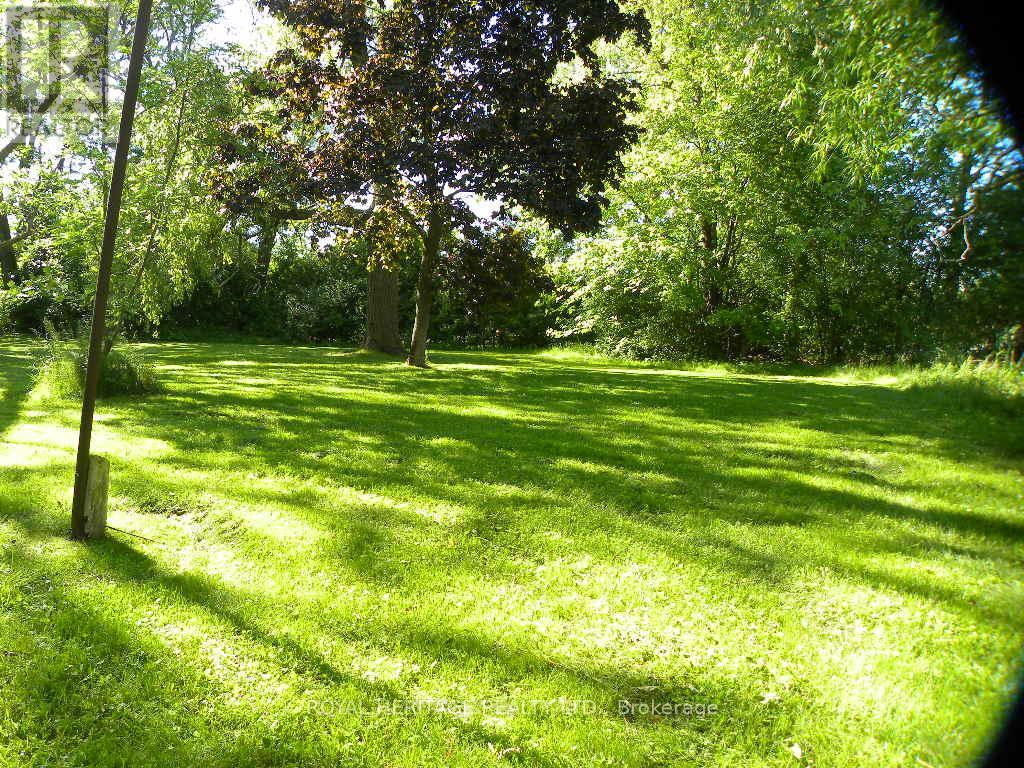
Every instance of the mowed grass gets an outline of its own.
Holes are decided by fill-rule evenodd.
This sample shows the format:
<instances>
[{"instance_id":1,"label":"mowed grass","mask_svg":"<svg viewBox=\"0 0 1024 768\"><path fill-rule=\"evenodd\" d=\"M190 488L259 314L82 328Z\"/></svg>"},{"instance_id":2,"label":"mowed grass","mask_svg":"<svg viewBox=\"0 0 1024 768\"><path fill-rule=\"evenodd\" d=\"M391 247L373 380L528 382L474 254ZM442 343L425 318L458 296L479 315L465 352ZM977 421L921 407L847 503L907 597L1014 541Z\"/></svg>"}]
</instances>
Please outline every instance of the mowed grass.
<instances>
[{"instance_id":1,"label":"mowed grass","mask_svg":"<svg viewBox=\"0 0 1024 768\"><path fill-rule=\"evenodd\" d=\"M34 350L27 341L0 344L0 765L167 766L965 766L981 753L1015 688L1024 637L1024 424L998 402L962 401L940 387L905 389L895 381L635 367L571 354L434 353L429 372L346 350L210 344L146 346L167 390L158 396L101 403L94 447L112 460L111 524L124 531L87 546L66 539L78 414L75 404L51 405L29 397Z\"/></svg>"}]
</instances>

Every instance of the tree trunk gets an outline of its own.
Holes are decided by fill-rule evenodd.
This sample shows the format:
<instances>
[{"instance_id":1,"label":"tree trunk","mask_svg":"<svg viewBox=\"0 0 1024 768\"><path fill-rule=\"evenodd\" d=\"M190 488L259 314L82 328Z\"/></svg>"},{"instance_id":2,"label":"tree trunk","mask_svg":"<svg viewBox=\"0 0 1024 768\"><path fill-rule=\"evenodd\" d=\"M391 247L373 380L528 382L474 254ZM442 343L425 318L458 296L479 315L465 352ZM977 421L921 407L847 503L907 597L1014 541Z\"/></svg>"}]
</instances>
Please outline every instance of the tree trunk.
<instances>
[{"instance_id":1,"label":"tree trunk","mask_svg":"<svg viewBox=\"0 0 1024 768\"><path fill-rule=\"evenodd\" d=\"M408 365L423 368L427 367L426 352L434 288L434 273L437 264L443 232L443 220L439 214L433 213L423 243L423 249L417 285L416 313L409 354L407 361Z\"/></svg>"},{"instance_id":2,"label":"tree trunk","mask_svg":"<svg viewBox=\"0 0 1024 768\"><path fill-rule=\"evenodd\" d=\"M705 313L708 317L720 307L723 298L720 283L720 276L716 256L718 248L718 232L717 221L702 216L701 222L703 246L706 252L705 267L707 284L705 292Z\"/></svg>"},{"instance_id":3,"label":"tree trunk","mask_svg":"<svg viewBox=\"0 0 1024 768\"><path fill-rule=\"evenodd\" d=\"M706 217L702 217L701 225L702 231L703 245L710 258L718 248L717 222Z\"/></svg>"},{"instance_id":4,"label":"tree trunk","mask_svg":"<svg viewBox=\"0 0 1024 768\"><path fill-rule=\"evenodd\" d=\"M269 274L273 250L275 244L277 233L277 228L275 225L267 224L260 228L258 247L257 266L257 277L261 290L265 290L269 281Z\"/></svg>"},{"instance_id":5,"label":"tree trunk","mask_svg":"<svg viewBox=\"0 0 1024 768\"><path fill-rule=\"evenodd\" d=\"M405 353L399 331L399 278L397 270L390 270L378 265L372 265L368 274L367 315L364 349L391 355L401 356Z\"/></svg>"},{"instance_id":6,"label":"tree trunk","mask_svg":"<svg viewBox=\"0 0 1024 768\"><path fill-rule=\"evenodd\" d=\"M13 245L13 237L8 214L0 211L0 286L6 285L8 281L17 280L17 273L18 267ZM4 203L3 198L0 194L0 204Z\"/></svg>"},{"instance_id":7,"label":"tree trunk","mask_svg":"<svg viewBox=\"0 0 1024 768\"><path fill-rule=\"evenodd\" d=\"M941 290L945 304L944 311L952 314L959 299L963 266L961 253L968 253L958 246L955 238L951 237L943 255L943 263L941 267ZM965 245L970 249L968 215L968 198L972 181L973 165L973 156L969 153L962 158L958 181L952 206L953 220L958 223L953 226L953 232L962 228Z\"/></svg>"}]
</instances>

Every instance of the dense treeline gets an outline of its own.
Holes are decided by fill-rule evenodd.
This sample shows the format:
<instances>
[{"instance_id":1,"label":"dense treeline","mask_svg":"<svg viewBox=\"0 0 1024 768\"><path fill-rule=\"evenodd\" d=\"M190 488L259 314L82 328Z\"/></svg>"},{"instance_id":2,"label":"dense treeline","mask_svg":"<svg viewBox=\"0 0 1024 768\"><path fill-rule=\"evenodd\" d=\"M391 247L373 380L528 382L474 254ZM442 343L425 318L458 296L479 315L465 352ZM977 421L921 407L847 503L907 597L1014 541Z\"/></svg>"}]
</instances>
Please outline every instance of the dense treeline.
<instances>
[{"instance_id":1,"label":"dense treeline","mask_svg":"<svg viewBox=\"0 0 1024 768\"><path fill-rule=\"evenodd\" d=\"M638 62L648 89L645 138L632 156L629 171L608 212L604 232L574 249L560 270L571 301L569 328L589 331L607 346L626 353L720 357L755 356L823 361L932 356L939 350L957 355L993 347L1021 319L1022 293L1020 158L972 68L938 18L919 2L817 4L793 0L785 2L649 3L654 26L661 30L651 55Z\"/></svg>"},{"instance_id":2,"label":"dense treeline","mask_svg":"<svg viewBox=\"0 0 1024 768\"><path fill-rule=\"evenodd\" d=\"M264 285L254 263L243 261L226 267L230 272L210 280L197 280L189 296L173 306L158 326L139 327L139 334L155 333L178 338L228 334L302 342L362 343L366 333L367 274L365 254L309 254L300 236L293 234L278 242L268 281ZM464 243L440 260L433 338L444 345L483 347L491 346L534 347L545 345L550 324L547 305L555 288L542 259L528 247L521 234L513 232ZM414 259L402 259L398 277L400 336L407 338L412 326L417 275Z\"/></svg>"},{"instance_id":3,"label":"dense treeline","mask_svg":"<svg viewBox=\"0 0 1024 768\"><path fill-rule=\"evenodd\" d=\"M1024 289L1022 161L997 106L942 18L919 0L823 4L806 0L643 0L644 23L601 2L572 6L602 22L536 71L552 72L548 85L514 108L550 110L526 128L480 122L514 97L491 82L473 82L474 107L443 100L464 83L427 78L434 90L414 91L402 108L446 115L432 158L458 156L449 179L424 192L422 136L372 134L401 173L389 175L340 144L324 151L322 137L339 135L349 102L326 109L316 88L375 88L386 105L392 81L417 74L396 68L384 80L356 30L384 40L404 4L312 3L322 9L345 8L316 31L288 37L272 60L207 44L201 32L219 13L211 0L174 0L160 5L152 36L115 279L111 345L122 335L164 338L227 332L285 339L407 348L426 292L431 341L451 345L534 345L563 340L590 342L622 355L827 362L1022 354ZM62 147L26 135L5 155L0 220L0 330L39 331L49 323L73 332L90 307L113 114L98 107L94 116L67 116ZM423 40L447 29L467 56L506 60L465 31L474 3L434 2L435 23L423 22ZM601 87L618 105L564 143L551 137L578 124ZM307 63L325 41L349 40L337 68L312 73ZM312 4L270 3L286 29ZM447 202L448 190L470 176L479 183ZM494 146L521 153L515 175ZM429 235L442 205L448 218ZM508 35L520 34L509 10ZM302 151L320 135L317 154ZM549 157L543 147L565 144Z\"/></svg>"}]
</instances>

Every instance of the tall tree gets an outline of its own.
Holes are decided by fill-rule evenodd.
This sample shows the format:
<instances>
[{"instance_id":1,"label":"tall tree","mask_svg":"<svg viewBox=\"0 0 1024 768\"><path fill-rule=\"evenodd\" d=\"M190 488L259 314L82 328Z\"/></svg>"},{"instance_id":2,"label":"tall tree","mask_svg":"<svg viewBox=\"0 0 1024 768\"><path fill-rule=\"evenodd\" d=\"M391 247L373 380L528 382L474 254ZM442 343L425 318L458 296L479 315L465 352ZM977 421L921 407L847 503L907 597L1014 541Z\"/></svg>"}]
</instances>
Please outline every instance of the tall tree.
<instances>
[{"instance_id":1,"label":"tall tree","mask_svg":"<svg viewBox=\"0 0 1024 768\"><path fill-rule=\"evenodd\" d=\"M416 252L417 234L395 209L394 205L380 199L378 194L377 204L362 219L358 232L361 236L368 255L368 271L365 349L397 356L406 353L400 332L400 265L409 252Z\"/></svg>"},{"instance_id":2,"label":"tall tree","mask_svg":"<svg viewBox=\"0 0 1024 768\"><path fill-rule=\"evenodd\" d=\"M601 41L617 41L631 32L646 46L650 31L643 15L623 11L614 0L344 0L264 0L264 5L293 28L298 45L278 53L266 73L286 118L295 127L317 126L315 139L302 147L306 172L319 198L364 211L380 200L415 231L420 253L415 320L408 363L424 367L436 270L443 243L475 220L467 201L473 196L519 205L567 232L591 230L599 226L606 185L621 173L620 155L640 132L626 122L634 103L632 83L603 70L593 47Z\"/></svg>"},{"instance_id":3,"label":"tall tree","mask_svg":"<svg viewBox=\"0 0 1024 768\"><path fill-rule=\"evenodd\" d=\"M215 123L233 108L228 78L224 70L225 50L203 43L203 29L220 15L215 0L167 0L155 7L146 52L129 171L114 263L107 338L108 349L126 327L157 323L169 306L185 292L197 265L212 261L219 252L224 221L202 183L202 169L211 162ZM0 214L0 260L11 261L4 250L16 243L23 277L32 281L24 293L48 294L57 306L70 288L89 292L103 223L103 210L110 170L113 129L118 110L108 103L107 90L115 94L122 90L127 51L122 33L109 37L109 58L85 58L96 66L107 65L106 88L86 90L80 101L88 109L56 110L46 116L46 141L36 141L25 129L0 150L0 163L10 158L29 168L10 170ZM112 23L120 31L133 28L134 11L127 9ZM5 237L4 220L9 212L13 231ZM65 321L64 312L44 319ZM62 100L79 91L61 92Z\"/></svg>"},{"instance_id":4,"label":"tall tree","mask_svg":"<svg viewBox=\"0 0 1024 768\"><path fill-rule=\"evenodd\" d=\"M1013 191L1020 183L1020 158L951 30L922 0L854 0L840 5L798 0L643 0L656 31L650 55L628 57L646 84L645 139L626 159L627 173L612 201L600 238L578 242L573 266L562 271L564 295L583 306L571 329L633 354L728 356L757 354L821 360L918 353L936 346L952 330L967 290L982 277L980 239L1015 230L983 221L988 192ZM1015 251L986 249L986 259Z\"/></svg>"},{"instance_id":5,"label":"tall tree","mask_svg":"<svg viewBox=\"0 0 1024 768\"><path fill-rule=\"evenodd\" d=\"M238 232L255 241L256 255L256 277L262 291L267 289L273 252L280 230L289 222L310 220L318 212L309 197L307 184L303 183L299 144L283 136L283 126L274 117L259 110L243 119L232 118L223 122L216 138L212 166L206 171L214 195L223 205L222 210Z\"/></svg>"},{"instance_id":6,"label":"tall tree","mask_svg":"<svg viewBox=\"0 0 1024 768\"><path fill-rule=\"evenodd\" d=\"M366 332L363 347L368 350L393 355L402 355L405 351L400 332L400 294L399 275L397 269L377 262L371 262L368 267L367 309Z\"/></svg>"}]
</instances>

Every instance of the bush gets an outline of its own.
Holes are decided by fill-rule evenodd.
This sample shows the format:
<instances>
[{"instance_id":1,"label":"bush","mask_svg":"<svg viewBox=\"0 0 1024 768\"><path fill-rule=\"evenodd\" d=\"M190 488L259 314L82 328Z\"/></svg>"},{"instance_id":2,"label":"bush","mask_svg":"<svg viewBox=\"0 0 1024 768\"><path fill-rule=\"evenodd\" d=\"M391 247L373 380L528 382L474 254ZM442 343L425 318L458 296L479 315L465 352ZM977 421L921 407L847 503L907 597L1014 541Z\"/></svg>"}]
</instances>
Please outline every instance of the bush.
<instances>
[{"instance_id":1,"label":"bush","mask_svg":"<svg viewBox=\"0 0 1024 768\"><path fill-rule=\"evenodd\" d=\"M916 370L901 377L903 383L907 388L927 392L942 397L944 401L961 410L994 410L1016 416L1024 414L1024 368L1019 364L1002 363L993 360L981 361L968 360L958 365L949 363L939 364Z\"/></svg>"},{"instance_id":2,"label":"bush","mask_svg":"<svg viewBox=\"0 0 1024 768\"><path fill-rule=\"evenodd\" d=\"M177 339L215 335L234 334L300 343L317 342L356 343L362 335L365 315L366 272L364 263L346 253L312 253L301 248L294 238L285 238L278 246L270 278L266 286L261 283L252 264L244 263L232 267L223 274L194 278L190 294L171 309L160 325L159 337Z\"/></svg>"},{"instance_id":3,"label":"bush","mask_svg":"<svg viewBox=\"0 0 1024 768\"><path fill-rule=\"evenodd\" d=\"M554 286L542 259L532 251L524 233L510 227L498 227L491 229L481 229L443 254L438 271L438 289L431 325L431 337L436 343L475 347L538 347L546 344L550 310L548 297ZM404 293L410 297L414 295L414 282L417 276L413 273Z\"/></svg>"},{"instance_id":4,"label":"bush","mask_svg":"<svg viewBox=\"0 0 1024 768\"><path fill-rule=\"evenodd\" d=\"M82 318L89 316L90 306L89 291L86 284L86 270L82 261L72 254L57 255L43 251L36 251L23 265L20 282L0 287L0 333L41 333L48 325L73 330Z\"/></svg>"},{"instance_id":5,"label":"bush","mask_svg":"<svg viewBox=\"0 0 1024 768\"><path fill-rule=\"evenodd\" d=\"M105 397L120 395L139 395L157 393L160 389L153 367L135 350L122 348L113 350L106 356L101 372L98 396ZM87 358L87 354L81 354L79 363L83 382Z\"/></svg>"},{"instance_id":6,"label":"bush","mask_svg":"<svg viewBox=\"0 0 1024 768\"><path fill-rule=\"evenodd\" d=\"M12 318L13 293L0 286L0 336L3 336L14 331Z\"/></svg>"},{"instance_id":7,"label":"bush","mask_svg":"<svg viewBox=\"0 0 1024 768\"><path fill-rule=\"evenodd\" d=\"M47 349L39 364L35 389L36 396L45 399L68 399L79 398L83 395L88 353L87 341L65 341L52 336L47 342ZM103 398L121 395L142 395L158 392L160 388L154 370L135 349L117 348L110 351L103 360L97 396Z\"/></svg>"}]
</instances>

